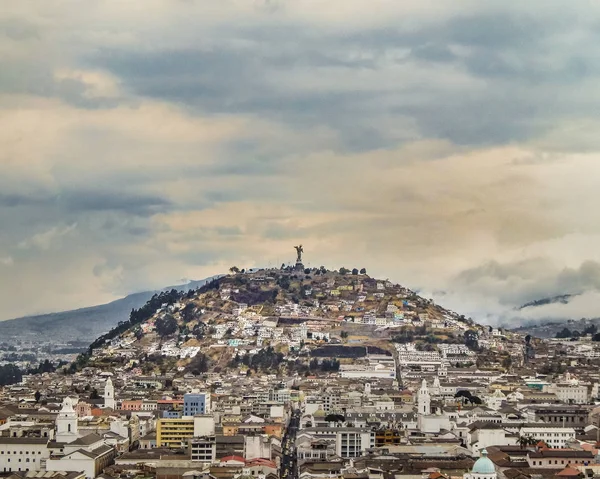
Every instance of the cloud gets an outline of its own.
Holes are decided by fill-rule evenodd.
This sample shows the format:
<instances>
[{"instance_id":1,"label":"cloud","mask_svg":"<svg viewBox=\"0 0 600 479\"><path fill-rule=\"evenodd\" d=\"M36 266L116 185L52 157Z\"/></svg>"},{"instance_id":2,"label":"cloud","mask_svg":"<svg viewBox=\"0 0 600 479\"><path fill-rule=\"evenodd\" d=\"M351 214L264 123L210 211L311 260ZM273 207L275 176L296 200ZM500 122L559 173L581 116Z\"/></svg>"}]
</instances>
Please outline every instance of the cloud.
<instances>
[{"instance_id":1,"label":"cloud","mask_svg":"<svg viewBox=\"0 0 600 479\"><path fill-rule=\"evenodd\" d=\"M531 299L584 290L572 312L584 311L598 289L597 214L600 149L596 133L599 121L598 4L586 2L567 8L555 0L521 3L467 1L460 6L420 0L392 1L334 0L325 4L307 0L195 2L101 2L82 10L73 2L48 1L37 6L25 1L0 10L0 160L0 251L16 266L0 272L2 317L90 305L131 292L175 283L181 277L200 278L225 271L233 264L248 267L294 261L293 244L304 243L307 263L363 268L438 297L442 303L486 322L511 317L515 307ZM25 283L42 291L31 304L17 285Z\"/></svg>"},{"instance_id":2,"label":"cloud","mask_svg":"<svg viewBox=\"0 0 600 479\"><path fill-rule=\"evenodd\" d=\"M46 231L34 235L21 241L18 245L19 248L27 250L31 249L48 250L52 247L55 242L61 241L62 238L74 232L78 225L74 223L74 224L60 228L61 227L54 227Z\"/></svg>"},{"instance_id":3,"label":"cloud","mask_svg":"<svg viewBox=\"0 0 600 479\"><path fill-rule=\"evenodd\" d=\"M0 257L0 265L6 266L10 266L14 264L14 262L13 258L9 256L4 256L6 257Z\"/></svg>"}]
</instances>

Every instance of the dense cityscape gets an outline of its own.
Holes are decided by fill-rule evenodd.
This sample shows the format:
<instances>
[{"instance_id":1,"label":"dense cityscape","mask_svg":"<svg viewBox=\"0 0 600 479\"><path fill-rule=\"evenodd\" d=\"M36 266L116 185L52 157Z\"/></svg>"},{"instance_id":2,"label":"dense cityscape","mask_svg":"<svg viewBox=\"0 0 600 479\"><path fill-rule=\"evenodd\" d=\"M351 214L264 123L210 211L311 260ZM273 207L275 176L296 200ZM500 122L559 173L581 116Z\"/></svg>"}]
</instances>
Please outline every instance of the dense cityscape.
<instances>
[{"instance_id":1,"label":"dense cityscape","mask_svg":"<svg viewBox=\"0 0 600 479\"><path fill-rule=\"evenodd\" d=\"M445 309L402 286L369 277L365 268L304 268L300 249L295 265L245 271L233 266L228 273L189 291L170 290L154 295L147 303L68 361L45 360L34 370L25 370L0 390L0 473L8 476L80 479L111 478L327 479L439 478L491 479L588 477L596 472L600 429L600 371L600 349L594 325L576 334L561 332L558 338L536 338L531 335L483 325Z\"/></svg>"}]
</instances>

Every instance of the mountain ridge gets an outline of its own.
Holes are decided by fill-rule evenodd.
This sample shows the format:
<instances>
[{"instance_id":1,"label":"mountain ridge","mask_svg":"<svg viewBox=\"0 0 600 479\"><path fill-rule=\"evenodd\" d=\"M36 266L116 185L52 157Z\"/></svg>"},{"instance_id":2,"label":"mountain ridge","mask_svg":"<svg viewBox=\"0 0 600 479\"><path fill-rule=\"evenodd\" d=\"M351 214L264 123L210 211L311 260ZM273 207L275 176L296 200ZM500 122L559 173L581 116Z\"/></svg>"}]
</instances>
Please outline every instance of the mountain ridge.
<instances>
[{"instance_id":1,"label":"mountain ridge","mask_svg":"<svg viewBox=\"0 0 600 479\"><path fill-rule=\"evenodd\" d=\"M181 285L170 286L156 290L133 293L108 303L58 312L26 316L0 321L0 336L4 341L11 342L16 338L31 340L38 340L50 337L56 338L57 342L84 342L89 345L91 338L95 338L109 330L120 322L128 319L131 310L142 306L157 292L172 290L185 291L199 287L215 278L214 276L200 280L193 280Z\"/></svg>"}]
</instances>

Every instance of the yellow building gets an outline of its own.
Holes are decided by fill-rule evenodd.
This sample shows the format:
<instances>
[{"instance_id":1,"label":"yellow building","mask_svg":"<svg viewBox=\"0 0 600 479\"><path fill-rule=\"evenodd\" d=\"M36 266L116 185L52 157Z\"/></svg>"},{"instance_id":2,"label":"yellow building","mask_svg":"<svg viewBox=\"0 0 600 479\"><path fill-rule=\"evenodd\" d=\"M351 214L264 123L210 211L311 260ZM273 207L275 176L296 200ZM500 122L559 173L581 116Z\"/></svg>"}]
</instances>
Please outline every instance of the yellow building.
<instances>
[{"instance_id":1,"label":"yellow building","mask_svg":"<svg viewBox=\"0 0 600 479\"><path fill-rule=\"evenodd\" d=\"M156 443L158 447L170 447L177 448L181 446L182 442L194 437L194 418L180 418L172 419L164 418L158 420L156 434Z\"/></svg>"}]
</instances>

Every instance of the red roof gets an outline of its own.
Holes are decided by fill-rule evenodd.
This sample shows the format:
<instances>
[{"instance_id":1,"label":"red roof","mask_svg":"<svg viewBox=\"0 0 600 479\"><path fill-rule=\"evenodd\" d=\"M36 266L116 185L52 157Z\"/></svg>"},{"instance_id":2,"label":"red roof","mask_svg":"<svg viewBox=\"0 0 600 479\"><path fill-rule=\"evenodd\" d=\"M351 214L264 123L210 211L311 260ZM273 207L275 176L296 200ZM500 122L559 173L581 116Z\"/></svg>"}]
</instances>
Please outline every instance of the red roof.
<instances>
[{"instance_id":1,"label":"red roof","mask_svg":"<svg viewBox=\"0 0 600 479\"><path fill-rule=\"evenodd\" d=\"M222 458L220 462L237 461L245 464L245 462L246 462L244 458L240 456L230 455L232 456L227 456Z\"/></svg>"},{"instance_id":2,"label":"red roof","mask_svg":"<svg viewBox=\"0 0 600 479\"><path fill-rule=\"evenodd\" d=\"M566 476L570 477L574 476L578 476L582 473L580 471L576 469L569 466L568 465L565 469L556 474L558 476Z\"/></svg>"}]
</instances>

